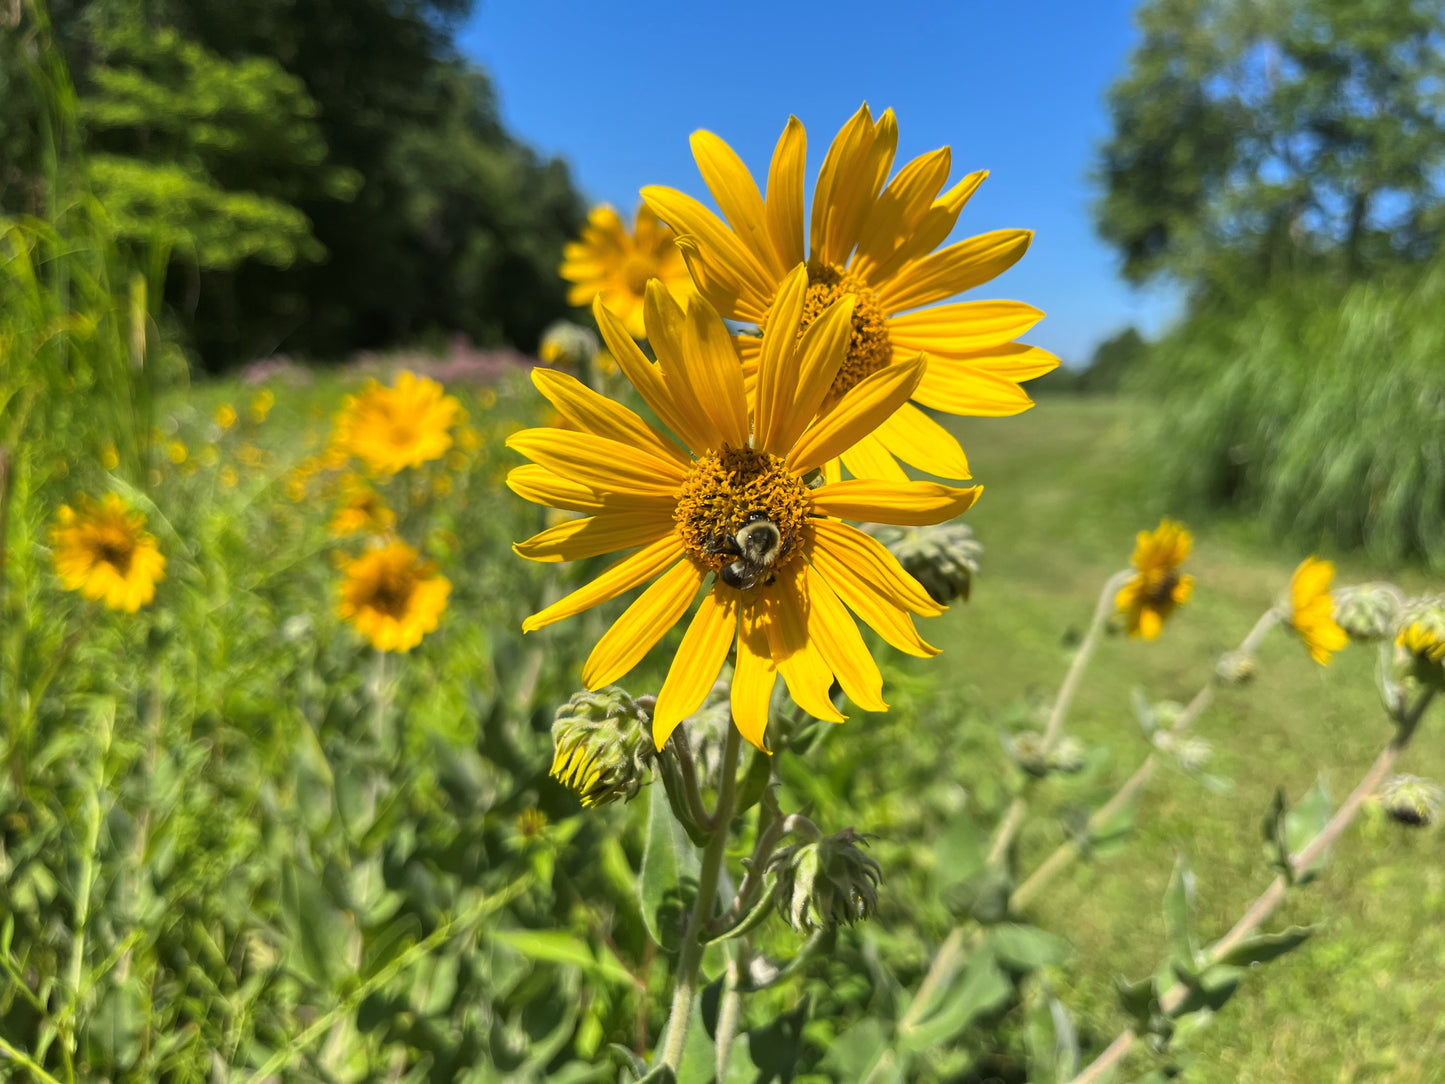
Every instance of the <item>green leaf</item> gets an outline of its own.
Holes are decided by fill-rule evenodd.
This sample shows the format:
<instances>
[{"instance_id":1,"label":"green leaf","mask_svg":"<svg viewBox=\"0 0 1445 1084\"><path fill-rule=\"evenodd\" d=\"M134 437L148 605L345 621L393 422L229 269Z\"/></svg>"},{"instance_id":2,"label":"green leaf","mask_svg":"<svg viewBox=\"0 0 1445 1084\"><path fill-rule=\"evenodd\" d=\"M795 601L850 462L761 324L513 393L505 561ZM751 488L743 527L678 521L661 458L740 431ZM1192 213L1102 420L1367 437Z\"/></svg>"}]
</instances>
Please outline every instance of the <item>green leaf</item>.
<instances>
[{"instance_id":1,"label":"green leaf","mask_svg":"<svg viewBox=\"0 0 1445 1084\"><path fill-rule=\"evenodd\" d=\"M1078 1074L1080 1053L1076 1030L1066 1009L1048 986L1043 984L1028 1014L1026 1034L1030 1051L1029 1080L1035 1084L1048 1084L1072 1080Z\"/></svg>"},{"instance_id":2,"label":"green leaf","mask_svg":"<svg viewBox=\"0 0 1445 1084\"><path fill-rule=\"evenodd\" d=\"M797 1064L803 1049L803 1032L811 1014L811 997L805 996L800 1004L792 1011L776 1016L768 1025L750 1030L747 1034L749 1055L758 1070L757 1081L761 1084L774 1081L791 1081L796 1073Z\"/></svg>"},{"instance_id":3,"label":"green leaf","mask_svg":"<svg viewBox=\"0 0 1445 1084\"><path fill-rule=\"evenodd\" d=\"M1011 969L1027 972L1061 963L1071 955L1072 949L1068 941L1059 936L1035 927L1006 922L990 929L987 942L1000 962Z\"/></svg>"},{"instance_id":4,"label":"green leaf","mask_svg":"<svg viewBox=\"0 0 1445 1084\"><path fill-rule=\"evenodd\" d=\"M1220 1011L1235 993L1243 973L1239 968L1225 965L1212 965L1199 974L1176 964L1174 970L1179 979L1189 988L1186 998L1171 1014L1175 1020L1206 1008L1214 1013Z\"/></svg>"},{"instance_id":5,"label":"green leaf","mask_svg":"<svg viewBox=\"0 0 1445 1084\"><path fill-rule=\"evenodd\" d=\"M1261 827L1267 855L1272 866L1292 883L1294 879L1289 847L1284 827L1287 804L1284 789L1281 787L1276 789Z\"/></svg>"},{"instance_id":6,"label":"green leaf","mask_svg":"<svg viewBox=\"0 0 1445 1084\"><path fill-rule=\"evenodd\" d=\"M550 963L578 968L591 979L610 983L628 989L636 987L634 977L608 949L596 956L586 942L564 931L546 930L513 929L493 931L489 939L511 947L533 961Z\"/></svg>"},{"instance_id":7,"label":"green leaf","mask_svg":"<svg viewBox=\"0 0 1445 1084\"><path fill-rule=\"evenodd\" d=\"M1245 939L1220 958L1219 964L1242 967L1269 962L1292 951L1311 937L1317 927L1293 926L1275 933L1255 935Z\"/></svg>"},{"instance_id":8,"label":"green leaf","mask_svg":"<svg viewBox=\"0 0 1445 1084\"><path fill-rule=\"evenodd\" d=\"M1184 856L1180 855L1176 862L1164 899L1164 919L1173 959L1188 968L1194 968L1196 952L1191 932L1191 918L1193 909L1194 879Z\"/></svg>"},{"instance_id":9,"label":"green leaf","mask_svg":"<svg viewBox=\"0 0 1445 1084\"><path fill-rule=\"evenodd\" d=\"M1120 976L1116 976L1114 983L1122 1008L1135 1022L1135 1030L1141 1033L1147 1030L1151 1018L1158 1010L1159 1006L1152 977L1132 982Z\"/></svg>"},{"instance_id":10,"label":"green leaf","mask_svg":"<svg viewBox=\"0 0 1445 1084\"><path fill-rule=\"evenodd\" d=\"M1332 813L1332 799L1322 776L1306 795L1291 809L1284 822L1285 837L1292 855L1299 854L1324 829ZM1299 872L1297 879L1300 884L1309 883L1324 867L1328 859L1328 851L1319 856L1307 869Z\"/></svg>"},{"instance_id":11,"label":"green leaf","mask_svg":"<svg viewBox=\"0 0 1445 1084\"><path fill-rule=\"evenodd\" d=\"M695 892L699 858L683 828L674 818L665 791L654 785L648 793L649 810L639 886L641 910L649 933L655 942L667 949L674 950L678 947L687 903Z\"/></svg>"},{"instance_id":12,"label":"green leaf","mask_svg":"<svg viewBox=\"0 0 1445 1084\"><path fill-rule=\"evenodd\" d=\"M821 1066L832 1070L834 1079L845 1080L874 1080L874 1072L890 1053L890 1037L885 1022L872 1017L866 1017L839 1033L827 1045Z\"/></svg>"},{"instance_id":13,"label":"green leaf","mask_svg":"<svg viewBox=\"0 0 1445 1084\"><path fill-rule=\"evenodd\" d=\"M916 1024L899 1030L900 1045L906 1050L921 1050L950 1041L964 1030L978 1017L1002 1007L1013 994L1013 984L989 950L980 950L973 955L961 976L957 977L936 1001L937 1008Z\"/></svg>"},{"instance_id":14,"label":"green leaf","mask_svg":"<svg viewBox=\"0 0 1445 1084\"><path fill-rule=\"evenodd\" d=\"M141 985L133 978L120 985L107 987L90 1017L86 1030L87 1054L97 1067L105 1066L108 1071L122 1074L136 1062L141 1052L141 1036L147 1020L147 998Z\"/></svg>"},{"instance_id":15,"label":"green leaf","mask_svg":"<svg viewBox=\"0 0 1445 1084\"><path fill-rule=\"evenodd\" d=\"M1089 852L1093 855L1101 855L1129 838L1134 833L1137 807L1137 796L1131 798L1105 818L1089 827L1086 841Z\"/></svg>"},{"instance_id":16,"label":"green leaf","mask_svg":"<svg viewBox=\"0 0 1445 1084\"><path fill-rule=\"evenodd\" d=\"M947 894L946 901L954 914L966 914L986 926L1003 921L1008 915L1008 901L1013 891L1014 883L1009 871L994 865L987 865L969 877Z\"/></svg>"},{"instance_id":17,"label":"green leaf","mask_svg":"<svg viewBox=\"0 0 1445 1084\"><path fill-rule=\"evenodd\" d=\"M647 1073L638 1080L636 1084L677 1084L677 1076L669 1066L660 1065Z\"/></svg>"},{"instance_id":18,"label":"green leaf","mask_svg":"<svg viewBox=\"0 0 1445 1084\"><path fill-rule=\"evenodd\" d=\"M288 954L291 965L303 977L320 987L329 988L348 971L347 952L352 926L350 917L334 905L318 877L297 861L283 865L281 878L280 913L296 952Z\"/></svg>"}]
</instances>

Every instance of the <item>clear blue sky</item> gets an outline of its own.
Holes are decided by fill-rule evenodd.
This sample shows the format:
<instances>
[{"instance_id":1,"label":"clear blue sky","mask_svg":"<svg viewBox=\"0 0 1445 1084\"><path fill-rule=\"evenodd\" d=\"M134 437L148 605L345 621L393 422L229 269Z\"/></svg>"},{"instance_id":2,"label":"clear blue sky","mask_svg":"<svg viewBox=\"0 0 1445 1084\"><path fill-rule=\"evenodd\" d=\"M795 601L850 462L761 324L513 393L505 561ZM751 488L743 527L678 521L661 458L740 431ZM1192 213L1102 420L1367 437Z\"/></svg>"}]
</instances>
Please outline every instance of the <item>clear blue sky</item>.
<instances>
[{"instance_id":1,"label":"clear blue sky","mask_svg":"<svg viewBox=\"0 0 1445 1084\"><path fill-rule=\"evenodd\" d=\"M688 149L689 133L708 128L732 144L762 184L775 142L791 112L808 128L810 173L814 174L834 133L861 102L896 110L900 133L897 164L944 144L953 147L953 179L980 167L992 173L962 215L954 239L1000 227L1027 227L1037 231L1031 251L1015 269L969 296L1020 299L1041 307L1049 316L1026 339L1081 365L1099 341L1131 323L1155 332L1175 308L1170 296L1136 293L1117 276L1114 255L1093 233L1089 207L1094 194L1087 177L1096 144L1108 133L1102 96L1133 45L1132 0L1053 0L1008 4L978 0L836 0L830 4L783 0L584 2L577 0L482 0L460 37L462 49L492 74L508 128L541 150L567 159L586 197L630 211L643 184L667 184L709 201Z\"/></svg>"}]
</instances>

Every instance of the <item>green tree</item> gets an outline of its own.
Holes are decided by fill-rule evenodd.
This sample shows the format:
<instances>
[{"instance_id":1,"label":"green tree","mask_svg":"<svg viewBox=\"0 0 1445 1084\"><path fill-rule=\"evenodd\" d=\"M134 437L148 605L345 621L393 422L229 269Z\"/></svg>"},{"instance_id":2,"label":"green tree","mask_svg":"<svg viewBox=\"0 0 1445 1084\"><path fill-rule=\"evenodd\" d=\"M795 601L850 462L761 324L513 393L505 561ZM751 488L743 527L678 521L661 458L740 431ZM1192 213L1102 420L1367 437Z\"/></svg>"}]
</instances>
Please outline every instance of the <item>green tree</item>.
<instances>
[{"instance_id":1,"label":"green tree","mask_svg":"<svg viewBox=\"0 0 1445 1084\"><path fill-rule=\"evenodd\" d=\"M1440 246L1445 165L1445 4L1433 0L1150 0L1137 13L1142 36L1125 74L1108 92L1113 133L1102 147L1097 177L1104 192L1097 208L1098 230L1120 251L1125 275L1136 283L1166 274L1195 287L1225 290L1278 269L1334 266L1355 276L1395 262L1424 260Z\"/></svg>"}]
</instances>

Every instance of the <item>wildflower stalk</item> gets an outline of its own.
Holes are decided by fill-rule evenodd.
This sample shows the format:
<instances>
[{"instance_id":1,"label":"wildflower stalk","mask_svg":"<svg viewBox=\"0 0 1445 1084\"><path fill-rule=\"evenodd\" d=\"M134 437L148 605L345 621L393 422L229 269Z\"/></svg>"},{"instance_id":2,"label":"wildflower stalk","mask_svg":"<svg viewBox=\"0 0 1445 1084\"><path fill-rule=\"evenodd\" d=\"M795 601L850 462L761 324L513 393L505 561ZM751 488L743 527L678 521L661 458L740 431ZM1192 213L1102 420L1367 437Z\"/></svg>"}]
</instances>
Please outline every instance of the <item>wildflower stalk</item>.
<instances>
[{"instance_id":1,"label":"wildflower stalk","mask_svg":"<svg viewBox=\"0 0 1445 1084\"><path fill-rule=\"evenodd\" d=\"M1090 626L1074 657L1050 712L1043 736L1042 750L1045 756L1057 742L1072 702L1101 633L1113 610L1115 596L1133 574L1129 569L1117 573L1106 582L1100 594ZM1006 857L1026 819L1028 807L1027 790L1015 797L996 831L987 859L988 865L999 865Z\"/></svg>"},{"instance_id":2,"label":"wildflower stalk","mask_svg":"<svg viewBox=\"0 0 1445 1084\"><path fill-rule=\"evenodd\" d=\"M748 951L747 938L738 944L736 951L729 954L721 993L715 1039L715 1062L716 1080L726 1081L730 1053L740 1017L741 1000L738 987L742 966Z\"/></svg>"},{"instance_id":3,"label":"wildflower stalk","mask_svg":"<svg viewBox=\"0 0 1445 1084\"><path fill-rule=\"evenodd\" d=\"M1158 752L1151 752L1130 777L1107 802L1092 814L1080 836L1061 843L1044 861L1009 897L1009 910L1020 910L1028 905L1052 878L1067 867L1082 853L1080 840L1086 840L1128 805L1151 780L1159 761ZM1211 678L1197 693L1168 730L1170 735L1177 735L1188 729L1213 702L1215 679ZM1280 614L1273 606L1261 616L1237 649L1240 655L1253 655L1264 636L1280 622Z\"/></svg>"},{"instance_id":4,"label":"wildflower stalk","mask_svg":"<svg viewBox=\"0 0 1445 1084\"><path fill-rule=\"evenodd\" d=\"M710 818L712 830L702 855L697 894L689 918L681 949L661 1062L675 1072L679 1069L704 949L703 935L714 905L734 805L736 776L741 736L736 724L729 724L722 759L717 805Z\"/></svg>"},{"instance_id":5,"label":"wildflower stalk","mask_svg":"<svg viewBox=\"0 0 1445 1084\"><path fill-rule=\"evenodd\" d=\"M1298 854L1291 857L1289 874L1281 873L1254 902L1228 933L1205 954L1205 967L1218 963L1268 919L1284 900L1287 890L1297 877L1311 867L1351 824L1364 803L1390 774L1398 758L1412 738L1419 721L1434 695L1434 689L1425 688L1413 707L1392 713L1397 724L1396 733L1345 801L1323 828ZM1137 1040L1137 1033L1131 1028L1121 1033L1071 1084L1086 1084L1103 1079L1129 1051ZM1176 983L1159 998L1160 1010L1166 1015L1172 1014L1185 1000L1189 991L1183 983Z\"/></svg>"}]
</instances>

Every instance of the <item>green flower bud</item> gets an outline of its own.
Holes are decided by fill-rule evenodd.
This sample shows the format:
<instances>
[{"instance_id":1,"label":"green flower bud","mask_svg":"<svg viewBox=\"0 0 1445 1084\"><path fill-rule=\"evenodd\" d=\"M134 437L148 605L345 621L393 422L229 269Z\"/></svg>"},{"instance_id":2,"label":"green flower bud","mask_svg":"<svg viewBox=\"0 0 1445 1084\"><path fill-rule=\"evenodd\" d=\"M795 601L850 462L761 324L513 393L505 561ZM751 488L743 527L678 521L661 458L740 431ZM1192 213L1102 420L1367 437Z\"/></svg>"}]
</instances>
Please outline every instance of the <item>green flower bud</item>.
<instances>
[{"instance_id":1,"label":"green flower bud","mask_svg":"<svg viewBox=\"0 0 1445 1084\"><path fill-rule=\"evenodd\" d=\"M651 737L650 698L634 699L618 687L610 686L599 691L580 691L558 710L551 732L556 754L549 774L578 794L585 806L603 805L616 800L631 801L651 778L650 765L655 753Z\"/></svg>"},{"instance_id":2,"label":"green flower bud","mask_svg":"<svg viewBox=\"0 0 1445 1084\"><path fill-rule=\"evenodd\" d=\"M1222 682L1232 685L1243 685L1252 680L1258 669L1257 658L1251 653L1238 650L1233 650L1221 655L1216 666L1216 675Z\"/></svg>"},{"instance_id":3,"label":"green flower bud","mask_svg":"<svg viewBox=\"0 0 1445 1084\"><path fill-rule=\"evenodd\" d=\"M557 321L544 330L538 350L538 356L544 362L561 368L575 371L590 361L599 351L600 345L596 334L589 329L566 321Z\"/></svg>"},{"instance_id":4,"label":"green flower bud","mask_svg":"<svg viewBox=\"0 0 1445 1084\"><path fill-rule=\"evenodd\" d=\"M1437 819L1442 803L1442 790L1440 786L1428 780L1412 775L1397 775L1389 779L1383 784L1379 796L1380 803L1390 817L1399 823L1417 827L1428 827Z\"/></svg>"},{"instance_id":5,"label":"green flower bud","mask_svg":"<svg viewBox=\"0 0 1445 1084\"><path fill-rule=\"evenodd\" d=\"M1362 642L1378 641L1390 635L1395 628L1399 613L1399 598L1393 589L1382 585L1367 584L1341 589L1334 594L1334 619L1352 639Z\"/></svg>"},{"instance_id":6,"label":"green flower bud","mask_svg":"<svg viewBox=\"0 0 1445 1084\"><path fill-rule=\"evenodd\" d=\"M881 867L861 849L871 837L850 828L815 842L794 845L777 853L768 866L776 877L774 898L784 919L796 930L831 929L870 917L877 910L877 889L881 879Z\"/></svg>"},{"instance_id":7,"label":"green flower bud","mask_svg":"<svg viewBox=\"0 0 1445 1084\"><path fill-rule=\"evenodd\" d=\"M1032 731L1025 731L1012 735L1007 739L1006 748L1010 756L1022 771L1032 776L1041 777L1047 775L1050 769L1049 752L1042 734Z\"/></svg>"},{"instance_id":8,"label":"green flower bud","mask_svg":"<svg viewBox=\"0 0 1445 1084\"><path fill-rule=\"evenodd\" d=\"M1047 756L1047 765L1050 770L1065 774L1075 774L1083 769L1087 760L1087 750L1083 743L1075 737L1067 735L1058 740Z\"/></svg>"},{"instance_id":9,"label":"green flower bud","mask_svg":"<svg viewBox=\"0 0 1445 1084\"><path fill-rule=\"evenodd\" d=\"M968 602L972 579L979 575L982 547L974 538L971 529L963 523L946 523L932 526L878 528L877 535L904 567L939 604L946 604L958 597Z\"/></svg>"}]
</instances>

